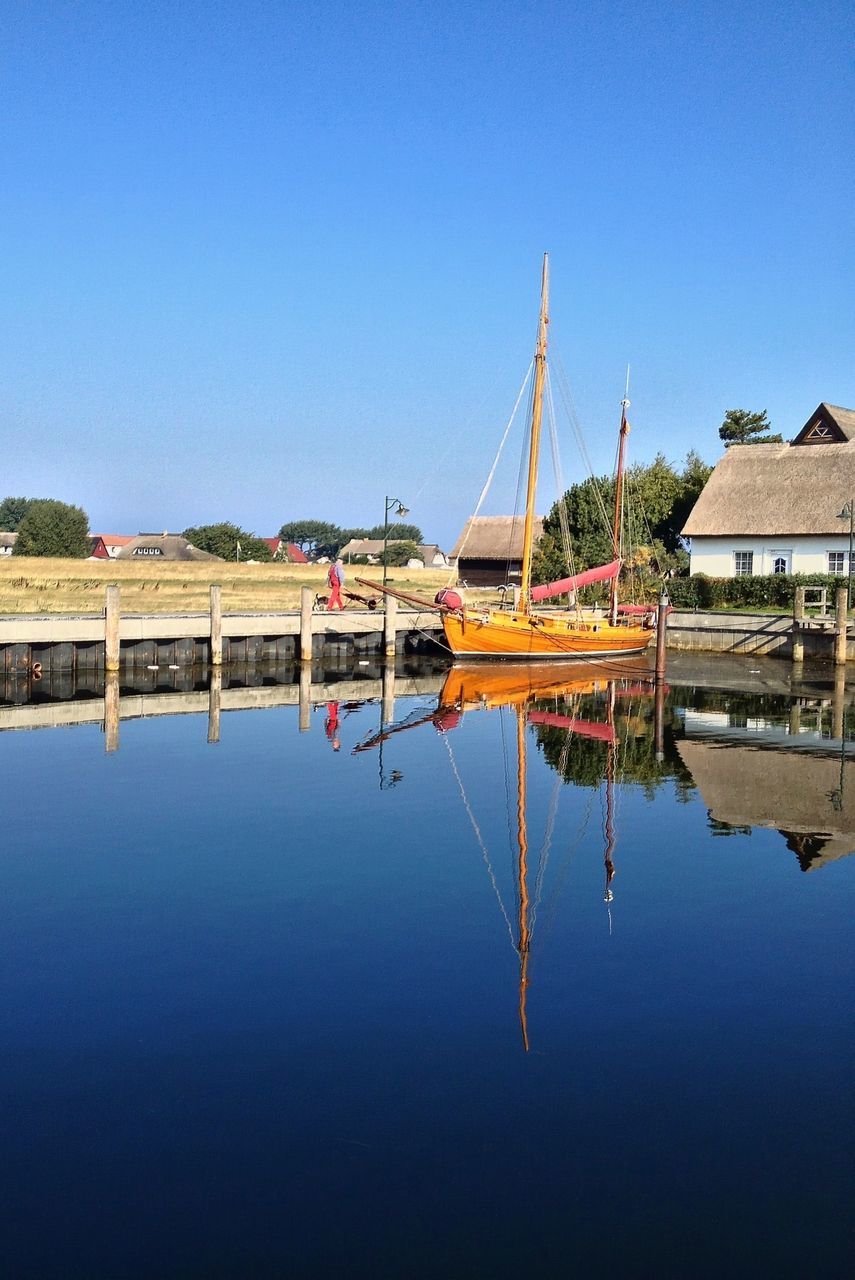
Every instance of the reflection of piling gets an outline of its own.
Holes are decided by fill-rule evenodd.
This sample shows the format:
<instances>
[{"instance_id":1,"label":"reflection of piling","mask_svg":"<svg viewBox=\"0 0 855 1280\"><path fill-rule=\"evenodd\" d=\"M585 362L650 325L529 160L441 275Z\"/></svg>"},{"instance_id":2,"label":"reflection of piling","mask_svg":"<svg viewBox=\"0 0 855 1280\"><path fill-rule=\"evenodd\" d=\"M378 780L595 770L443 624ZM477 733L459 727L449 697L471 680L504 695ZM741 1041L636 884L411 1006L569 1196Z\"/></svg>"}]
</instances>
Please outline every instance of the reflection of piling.
<instances>
[{"instance_id":1,"label":"reflection of piling","mask_svg":"<svg viewBox=\"0 0 855 1280\"><path fill-rule=\"evenodd\" d=\"M664 720L665 698L665 684L661 679L656 681L654 697L654 744L656 760L661 763L664 759Z\"/></svg>"},{"instance_id":2,"label":"reflection of piling","mask_svg":"<svg viewBox=\"0 0 855 1280\"><path fill-rule=\"evenodd\" d=\"M385 600L384 631L384 651L386 656L394 658L396 641L396 626L398 602L395 597L387 596Z\"/></svg>"},{"instance_id":3,"label":"reflection of piling","mask_svg":"<svg viewBox=\"0 0 855 1280\"><path fill-rule=\"evenodd\" d=\"M118 672L120 663L120 639L119 635L120 619L120 589L117 584L107 585L105 599L105 667L106 671Z\"/></svg>"},{"instance_id":4,"label":"reflection of piling","mask_svg":"<svg viewBox=\"0 0 855 1280\"><path fill-rule=\"evenodd\" d=\"M301 590L300 633L299 656L302 663L311 662L312 656L312 621L313 593L311 589L304 586Z\"/></svg>"},{"instance_id":5,"label":"reflection of piling","mask_svg":"<svg viewBox=\"0 0 855 1280\"><path fill-rule=\"evenodd\" d=\"M801 725L801 704L798 699L794 699L791 703L789 721L789 735L796 736L800 733Z\"/></svg>"},{"instance_id":6,"label":"reflection of piling","mask_svg":"<svg viewBox=\"0 0 855 1280\"><path fill-rule=\"evenodd\" d=\"M839 587L836 593L836 614L834 660L837 665L845 664L847 656L848 588L844 587Z\"/></svg>"},{"instance_id":7,"label":"reflection of piling","mask_svg":"<svg viewBox=\"0 0 855 1280\"><path fill-rule=\"evenodd\" d=\"M846 678L845 666L839 665L835 673L835 682L832 706L832 737L842 741L844 737L845 682Z\"/></svg>"},{"instance_id":8,"label":"reflection of piling","mask_svg":"<svg viewBox=\"0 0 855 1280\"><path fill-rule=\"evenodd\" d=\"M104 717L105 749L107 753L112 753L117 751L119 747L119 722L120 700L119 675L116 670L110 669L105 674L104 699Z\"/></svg>"},{"instance_id":9,"label":"reflection of piling","mask_svg":"<svg viewBox=\"0 0 855 1280\"><path fill-rule=\"evenodd\" d=\"M312 671L310 662L302 662L299 671L299 732L305 732L310 729L311 721L311 697Z\"/></svg>"},{"instance_id":10,"label":"reflection of piling","mask_svg":"<svg viewBox=\"0 0 855 1280\"><path fill-rule=\"evenodd\" d=\"M382 705L381 710L383 726L393 723L394 718L395 692L395 671L394 660L384 666L382 678Z\"/></svg>"},{"instance_id":11,"label":"reflection of piling","mask_svg":"<svg viewBox=\"0 0 855 1280\"><path fill-rule=\"evenodd\" d=\"M655 675L657 681L664 680L666 669L666 644L668 611L670 602L667 593L664 588L660 594L657 617Z\"/></svg>"},{"instance_id":12,"label":"reflection of piling","mask_svg":"<svg viewBox=\"0 0 855 1280\"><path fill-rule=\"evenodd\" d=\"M805 615L805 589L802 585L795 588L793 612L792 649L792 662L801 663L804 658L804 636L802 625Z\"/></svg>"},{"instance_id":13,"label":"reflection of piling","mask_svg":"<svg viewBox=\"0 0 855 1280\"><path fill-rule=\"evenodd\" d=\"M221 590L220 585L210 585L210 661L212 666L219 666L222 662L222 613Z\"/></svg>"},{"instance_id":14,"label":"reflection of piling","mask_svg":"<svg viewBox=\"0 0 855 1280\"><path fill-rule=\"evenodd\" d=\"M213 667L210 674L208 724L208 734L207 739L208 743L218 743L220 739L220 721L221 707L222 673L221 666Z\"/></svg>"}]
</instances>

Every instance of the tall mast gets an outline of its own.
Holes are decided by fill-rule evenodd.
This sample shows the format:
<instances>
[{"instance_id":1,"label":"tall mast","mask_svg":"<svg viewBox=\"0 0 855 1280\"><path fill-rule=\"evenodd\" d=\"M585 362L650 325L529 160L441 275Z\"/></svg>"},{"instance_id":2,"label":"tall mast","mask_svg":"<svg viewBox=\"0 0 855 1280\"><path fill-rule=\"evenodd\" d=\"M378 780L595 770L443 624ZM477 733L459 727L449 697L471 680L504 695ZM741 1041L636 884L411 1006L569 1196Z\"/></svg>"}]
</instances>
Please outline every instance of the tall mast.
<instances>
[{"instance_id":1,"label":"tall mast","mask_svg":"<svg viewBox=\"0 0 855 1280\"><path fill-rule=\"evenodd\" d=\"M518 835L519 941L518 953L520 958L519 1015L524 1051L529 1052L526 1003L527 997L529 951L530 947L529 904L527 877L528 844L526 810L526 744L525 737L526 721L525 708L520 705L517 709L517 749L518 771L517 805Z\"/></svg>"},{"instance_id":2,"label":"tall mast","mask_svg":"<svg viewBox=\"0 0 855 1280\"><path fill-rule=\"evenodd\" d=\"M621 413L615 491L615 502L613 526L613 559L619 559L621 554L621 518L626 445L630 428L626 415L626 411L630 404L628 397L629 377L629 365L627 370L625 395L621 403ZM612 580L610 602L610 620L613 626L617 620L618 590L618 574Z\"/></svg>"},{"instance_id":3,"label":"tall mast","mask_svg":"<svg viewBox=\"0 0 855 1280\"><path fill-rule=\"evenodd\" d=\"M520 592L520 609L525 612L530 611L530 596L534 509L536 498L537 477L546 366L549 276L548 256L545 252L543 261L540 315L536 351L530 441L529 461Z\"/></svg>"}]
</instances>

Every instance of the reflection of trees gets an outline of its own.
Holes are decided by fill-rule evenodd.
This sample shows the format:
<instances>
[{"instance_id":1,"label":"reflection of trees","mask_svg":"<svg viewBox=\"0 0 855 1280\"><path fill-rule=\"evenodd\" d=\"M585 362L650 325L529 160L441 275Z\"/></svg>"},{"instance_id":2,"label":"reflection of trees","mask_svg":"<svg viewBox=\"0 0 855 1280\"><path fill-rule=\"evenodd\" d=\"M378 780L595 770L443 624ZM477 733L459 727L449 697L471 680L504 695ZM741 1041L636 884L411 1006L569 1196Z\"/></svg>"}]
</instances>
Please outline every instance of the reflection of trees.
<instances>
[{"instance_id":1,"label":"reflection of trees","mask_svg":"<svg viewBox=\"0 0 855 1280\"><path fill-rule=\"evenodd\" d=\"M665 704L662 759L657 759L654 732L654 702L652 697L635 697L625 701L618 698L613 719L615 738L615 777L618 782L640 784L651 797L665 781L673 780L678 801L687 801L695 785L676 748L676 740L682 736L682 722L670 702ZM602 741L586 737L582 734L551 726L537 726L537 745L548 765L560 773L564 780L583 787L598 787L605 779L609 745ZM573 701L573 716L603 724L608 718L607 693L580 696Z\"/></svg>"}]
</instances>

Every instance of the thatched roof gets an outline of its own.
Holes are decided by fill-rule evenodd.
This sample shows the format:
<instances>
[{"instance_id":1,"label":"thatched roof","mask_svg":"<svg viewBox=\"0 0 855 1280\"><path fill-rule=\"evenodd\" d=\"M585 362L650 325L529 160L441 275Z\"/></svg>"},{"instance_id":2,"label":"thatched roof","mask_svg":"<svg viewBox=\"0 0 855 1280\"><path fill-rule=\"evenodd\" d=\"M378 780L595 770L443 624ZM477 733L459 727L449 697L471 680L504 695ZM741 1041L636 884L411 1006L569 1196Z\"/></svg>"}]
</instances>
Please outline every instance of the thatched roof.
<instances>
[{"instance_id":1,"label":"thatched roof","mask_svg":"<svg viewBox=\"0 0 855 1280\"><path fill-rule=\"evenodd\" d=\"M470 518L457 540L450 556L451 561L457 561L461 556L465 559L505 561L521 559L523 547L524 515L512 516L491 516ZM543 533L543 517L534 516L534 539L535 545Z\"/></svg>"},{"instance_id":2,"label":"thatched roof","mask_svg":"<svg viewBox=\"0 0 855 1280\"><path fill-rule=\"evenodd\" d=\"M855 492L855 442L848 444L767 444L732 446L715 467L682 531L685 536L743 536L838 535L848 532L848 525L837 517Z\"/></svg>"},{"instance_id":3,"label":"thatched roof","mask_svg":"<svg viewBox=\"0 0 855 1280\"><path fill-rule=\"evenodd\" d=\"M679 754L695 780L712 818L732 826L756 826L781 830L797 855L803 870L810 870L855 851L855 761L848 757L843 766L844 778L841 790L841 765L839 755L815 755L800 751L769 751L747 746L721 745L684 739L678 743Z\"/></svg>"},{"instance_id":4,"label":"thatched roof","mask_svg":"<svg viewBox=\"0 0 855 1280\"><path fill-rule=\"evenodd\" d=\"M146 558L146 549L150 549L152 560L186 561L219 560L217 556L194 547L187 539L179 535L149 535L141 534L134 538L117 553L116 559L134 559L141 560Z\"/></svg>"},{"instance_id":5,"label":"thatched roof","mask_svg":"<svg viewBox=\"0 0 855 1280\"><path fill-rule=\"evenodd\" d=\"M18 532L6 532L0 531L0 547L7 548L13 548L17 540L18 536Z\"/></svg>"}]
</instances>

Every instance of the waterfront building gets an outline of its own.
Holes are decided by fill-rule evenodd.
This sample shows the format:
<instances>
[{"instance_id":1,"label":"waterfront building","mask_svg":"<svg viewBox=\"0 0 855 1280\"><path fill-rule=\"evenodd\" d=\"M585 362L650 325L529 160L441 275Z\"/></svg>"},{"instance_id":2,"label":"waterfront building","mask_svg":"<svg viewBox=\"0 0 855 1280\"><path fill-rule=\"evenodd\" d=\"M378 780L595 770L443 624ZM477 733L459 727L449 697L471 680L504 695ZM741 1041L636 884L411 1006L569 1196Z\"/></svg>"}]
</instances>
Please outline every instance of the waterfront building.
<instances>
[{"instance_id":1,"label":"waterfront building","mask_svg":"<svg viewBox=\"0 0 855 1280\"><path fill-rule=\"evenodd\" d=\"M855 411L822 403L790 443L732 445L715 467L685 525L683 535L690 540L691 560L690 573L719 577L756 576L774 574L829 574L848 577L850 540L849 504L855 501Z\"/></svg>"},{"instance_id":2,"label":"waterfront building","mask_svg":"<svg viewBox=\"0 0 855 1280\"><path fill-rule=\"evenodd\" d=\"M459 580L462 584L475 587L519 584L522 564L524 515L510 516L477 516L469 519L457 540L449 558L451 565L456 566ZM535 516L533 524L535 546L543 534L543 517Z\"/></svg>"}]
</instances>

